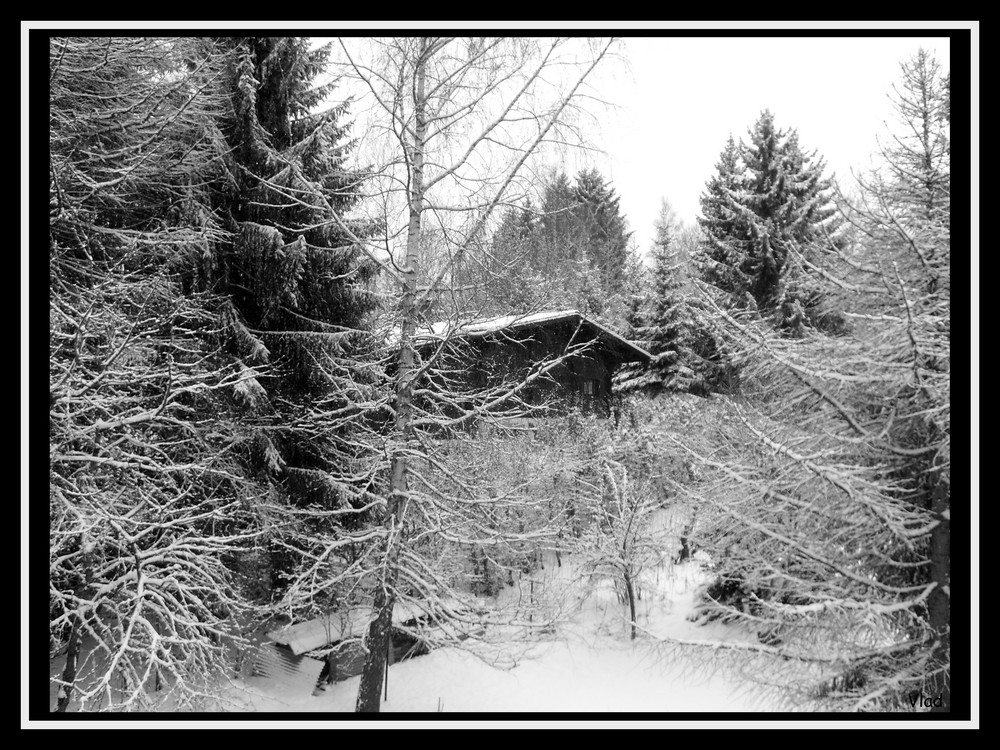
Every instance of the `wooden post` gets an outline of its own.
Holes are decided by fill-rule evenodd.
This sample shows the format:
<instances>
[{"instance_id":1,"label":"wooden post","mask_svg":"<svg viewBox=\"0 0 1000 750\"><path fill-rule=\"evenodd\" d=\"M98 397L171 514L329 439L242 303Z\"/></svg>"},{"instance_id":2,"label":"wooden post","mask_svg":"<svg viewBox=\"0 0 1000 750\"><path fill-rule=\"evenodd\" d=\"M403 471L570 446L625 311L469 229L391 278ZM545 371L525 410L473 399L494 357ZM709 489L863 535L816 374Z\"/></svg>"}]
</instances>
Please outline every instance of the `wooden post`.
<instances>
[{"instance_id":1,"label":"wooden post","mask_svg":"<svg viewBox=\"0 0 1000 750\"><path fill-rule=\"evenodd\" d=\"M930 542L931 578L937 585L930 593L927 603L930 625L938 639L934 653L935 661L941 664L950 663L950 478L940 478L932 493L932 509L939 522L932 532ZM931 707L931 712L951 712L950 681L943 675L939 675L933 680L942 704Z\"/></svg>"},{"instance_id":2,"label":"wooden post","mask_svg":"<svg viewBox=\"0 0 1000 750\"><path fill-rule=\"evenodd\" d=\"M533 623L533 609L535 601L534 598L534 579L531 577L530 582L529 607L530 605L529 614L529 623Z\"/></svg>"},{"instance_id":3,"label":"wooden post","mask_svg":"<svg viewBox=\"0 0 1000 750\"><path fill-rule=\"evenodd\" d=\"M388 701L388 683L389 667L391 663L392 651L392 632L390 627L389 636L387 640L386 651L385 682L384 701Z\"/></svg>"}]
</instances>

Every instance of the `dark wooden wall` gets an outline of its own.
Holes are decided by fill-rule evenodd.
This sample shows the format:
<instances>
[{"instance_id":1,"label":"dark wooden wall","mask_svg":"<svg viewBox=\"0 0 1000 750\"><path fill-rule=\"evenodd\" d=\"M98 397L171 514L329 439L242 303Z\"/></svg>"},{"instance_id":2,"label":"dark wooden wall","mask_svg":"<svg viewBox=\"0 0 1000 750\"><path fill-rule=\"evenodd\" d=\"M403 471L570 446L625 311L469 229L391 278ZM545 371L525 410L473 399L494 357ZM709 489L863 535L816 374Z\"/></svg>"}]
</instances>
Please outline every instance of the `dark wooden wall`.
<instances>
[{"instance_id":1,"label":"dark wooden wall","mask_svg":"<svg viewBox=\"0 0 1000 750\"><path fill-rule=\"evenodd\" d=\"M583 327L579 331L575 320L561 320L529 328L521 328L484 336L452 339L446 353L436 359L433 381L439 381L437 387L454 392L501 386L504 382L516 384L541 363L562 355L571 341L576 345L597 339L593 328ZM559 414L578 409L585 413L609 415L612 402L612 375L622 363L623 353L599 339L586 353L577 355L549 371L545 377L536 381L521 394L530 405L547 405ZM438 345L429 343L420 349L425 357L436 353Z\"/></svg>"},{"instance_id":2,"label":"dark wooden wall","mask_svg":"<svg viewBox=\"0 0 1000 750\"><path fill-rule=\"evenodd\" d=\"M593 340L593 335L585 331L576 332L576 324L568 321L560 324L516 331L507 336L476 339L469 348L475 352L472 379L476 385L497 384L505 378L516 381L522 380L538 363L563 355L572 337L574 344ZM577 408L586 413L609 414L610 406L612 374L618 364L617 359L600 341L586 353L576 356L551 370L546 379L539 381L529 389L526 399L531 404L551 403L558 411Z\"/></svg>"}]
</instances>

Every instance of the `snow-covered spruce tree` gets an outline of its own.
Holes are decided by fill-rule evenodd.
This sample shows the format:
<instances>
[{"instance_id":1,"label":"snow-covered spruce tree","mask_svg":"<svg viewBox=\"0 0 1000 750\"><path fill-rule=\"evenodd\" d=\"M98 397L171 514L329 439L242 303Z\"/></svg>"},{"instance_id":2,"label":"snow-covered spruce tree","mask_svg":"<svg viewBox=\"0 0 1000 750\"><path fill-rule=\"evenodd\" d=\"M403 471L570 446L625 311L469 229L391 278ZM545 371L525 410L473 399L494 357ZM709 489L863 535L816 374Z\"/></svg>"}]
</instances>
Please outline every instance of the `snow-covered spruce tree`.
<instances>
[{"instance_id":1,"label":"snow-covered spruce tree","mask_svg":"<svg viewBox=\"0 0 1000 750\"><path fill-rule=\"evenodd\" d=\"M629 239L631 235L620 211L620 199L598 170L592 168L578 173L574 186L575 206L572 213L580 227L590 261L598 273L603 309L596 311L608 318L615 306L621 307L629 256Z\"/></svg>"},{"instance_id":2,"label":"snow-covered spruce tree","mask_svg":"<svg viewBox=\"0 0 1000 750\"><path fill-rule=\"evenodd\" d=\"M565 261L578 261L589 262L585 249L585 239L579 226L575 219L574 210L577 204L576 195L570 178L565 171L559 170L548 175L545 180L540 204L541 208L541 215L538 222L538 239L533 263L547 278L559 275L559 265Z\"/></svg>"},{"instance_id":3,"label":"snow-covered spruce tree","mask_svg":"<svg viewBox=\"0 0 1000 750\"><path fill-rule=\"evenodd\" d=\"M654 394L662 390L688 390L693 384L694 373L689 366L692 339L691 312L687 303L688 264L679 251L675 240L678 229L676 218L668 203L664 199L655 227L652 254L652 284L649 290L645 325L638 331L639 337L653 357L648 369L649 379L644 391Z\"/></svg>"},{"instance_id":4,"label":"snow-covered spruce tree","mask_svg":"<svg viewBox=\"0 0 1000 750\"><path fill-rule=\"evenodd\" d=\"M53 681L59 687L55 710L147 710L164 702L176 709L205 708L217 681L230 675L241 624L248 616L244 593L229 563L253 548L264 524L253 501L263 490L247 473L237 448L244 436L240 401L256 389L250 373L227 349L233 343L219 316L227 301L210 289L191 287L191 272L229 236L213 214L206 185L219 177L218 120L227 108L221 81L228 58L199 38L52 38L50 45L50 222L49 245L50 311L50 584L50 657L65 660Z\"/></svg>"},{"instance_id":5,"label":"snow-covered spruce tree","mask_svg":"<svg viewBox=\"0 0 1000 750\"><path fill-rule=\"evenodd\" d=\"M631 252L625 276L625 286L623 296L621 329L625 338L648 351L651 343L644 338L647 333L647 324L651 279L651 271L635 252ZM620 407L624 399L656 382L656 377L644 363L624 363L613 375L613 390L619 397L615 408Z\"/></svg>"},{"instance_id":6,"label":"snow-covered spruce tree","mask_svg":"<svg viewBox=\"0 0 1000 750\"><path fill-rule=\"evenodd\" d=\"M232 242L219 247L214 263L217 286L231 297L225 321L241 344L236 351L253 387L240 448L270 492L263 504L270 516L268 536L255 558L242 561L247 574L261 578L262 592L284 613L298 616L339 607L356 584L348 574L363 543L368 508L377 500L371 490L378 480L376 424L387 417L379 392L382 375L372 356L373 341L366 328L375 304L370 282L377 269L359 244L369 228L347 218L359 199L361 176L344 168L350 147L345 102L323 109L336 82L316 86L316 77L325 72L329 46L311 49L308 39L289 37L247 37L215 40L230 62L225 78L231 107L223 123L229 181L218 186L214 207L231 231Z\"/></svg>"},{"instance_id":7,"label":"snow-covered spruce tree","mask_svg":"<svg viewBox=\"0 0 1000 750\"><path fill-rule=\"evenodd\" d=\"M700 196L701 215L696 218L703 232L701 251L698 257L702 277L709 283L740 298L749 288L749 281L742 269L743 258L748 254L741 230L740 215L735 206L735 197L743 191L744 177L741 170L739 149L734 139L730 136L716 165L716 172L707 182L705 192Z\"/></svg>"},{"instance_id":8,"label":"snow-covered spruce tree","mask_svg":"<svg viewBox=\"0 0 1000 750\"><path fill-rule=\"evenodd\" d=\"M652 396L663 391L689 391L703 395L717 385L717 348L709 330L700 323L691 286L694 269L692 255L698 251L699 231L696 227L688 228L679 223L669 203L664 199L654 227L654 237L651 255L652 269L646 272L650 282L642 286L642 295L632 295L631 319L627 335L655 356L648 366L634 364L627 365L615 376L617 388L624 393L640 391Z\"/></svg>"},{"instance_id":9,"label":"snow-covered spruce tree","mask_svg":"<svg viewBox=\"0 0 1000 750\"><path fill-rule=\"evenodd\" d=\"M642 330L645 326L645 318L644 309L647 285L649 281L649 271L637 256L634 256L633 267L628 274L629 283L626 292L626 302L624 318L624 337L646 349L648 343L642 337Z\"/></svg>"},{"instance_id":10,"label":"snow-covered spruce tree","mask_svg":"<svg viewBox=\"0 0 1000 750\"><path fill-rule=\"evenodd\" d=\"M537 239L536 212L530 200L526 199L523 205L508 206L501 215L499 224L490 237L489 248L485 256L486 264L482 271L482 300L478 306L486 316L531 313L546 305L544 286L544 281L532 262L535 256Z\"/></svg>"},{"instance_id":11,"label":"snow-covered spruce tree","mask_svg":"<svg viewBox=\"0 0 1000 750\"><path fill-rule=\"evenodd\" d=\"M552 174L543 187L541 199L542 209L535 209L529 197L522 205L509 207L502 213L499 224L490 237L490 245L486 260L488 265L482 269L482 287L490 292L483 309L497 315L534 312L539 310L575 308L591 313L601 304L597 298L599 282L584 240L583 229L576 220L572 210L576 206L573 188L564 172Z\"/></svg>"},{"instance_id":12,"label":"snow-covered spruce tree","mask_svg":"<svg viewBox=\"0 0 1000 750\"><path fill-rule=\"evenodd\" d=\"M536 225L532 266L542 283L544 306L553 309L574 308L588 314L597 314L604 304L600 294L600 286L584 227L579 219L577 195L569 176L563 170L551 174L546 178L540 202L541 213Z\"/></svg>"},{"instance_id":13,"label":"snow-covered spruce tree","mask_svg":"<svg viewBox=\"0 0 1000 750\"><path fill-rule=\"evenodd\" d=\"M805 316L815 323L834 325L839 320L822 307L822 300L800 267L788 263L792 247L807 248L816 238L834 236L837 222L830 179L823 177L824 161L800 150L797 132L778 130L772 114L766 109L749 132L750 142L736 145L731 137L720 158L719 173L711 179L702 198L701 226L705 234L705 279L727 292L738 306L753 305L765 315L774 315L775 323L795 333Z\"/></svg>"},{"instance_id":14,"label":"snow-covered spruce tree","mask_svg":"<svg viewBox=\"0 0 1000 750\"><path fill-rule=\"evenodd\" d=\"M703 616L734 621L752 637L717 647L746 653L759 679L801 691L797 697L846 710L949 710L950 360L948 186L947 149L940 149L920 183L935 194L914 189L912 159L924 143L948 141L942 91L935 75L922 77L934 105L914 110L905 107L916 95L907 82L895 98L903 115L896 148L883 149L885 168L860 182L858 202L844 206L844 215L857 231L846 242L813 244L808 255L791 256L825 281L824 293L838 300L850 327L835 334L806 323L797 339L783 336L757 314L735 313L716 302L717 331L738 354L743 375L740 400L721 405L729 417L699 439L674 434L670 441L697 461L702 479L696 484L678 487L701 507L699 542L711 550L718 578L706 593ZM920 63L904 63L904 81Z\"/></svg>"},{"instance_id":15,"label":"snow-covered spruce tree","mask_svg":"<svg viewBox=\"0 0 1000 750\"><path fill-rule=\"evenodd\" d=\"M574 308L588 314L599 316L615 325L623 325L627 300L628 275L632 253L629 243L631 234L620 211L618 196L596 169L582 170L574 182L562 171L553 172L545 183L540 203L541 209L533 237L532 267L541 280L545 307Z\"/></svg>"},{"instance_id":16,"label":"snow-covered spruce tree","mask_svg":"<svg viewBox=\"0 0 1000 750\"><path fill-rule=\"evenodd\" d=\"M470 381L468 359L455 350L462 344L455 336L469 312L456 308L439 338L424 346L416 333L431 322L422 316L432 298L446 302L454 269L486 248L485 230L499 206L525 195L526 163L551 140L565 140L562 124L579 105L576 100L586 78L610 48L608 41L555 39L418 37L340 41L347 70L368 93L381 116L373 119L366 141L383 148L373 184L387 236L371 244L373 254L391 248L386 273L396 285L398 315L392 340L392 428L386 444L388 481L379 485L381 528L374 531L362 568L375 613L365 640L368 654L360 682L357 710L378 712L393 611L398 603L411 606L458 637L481 626L467 614L476 607L463 587L441 569L438 549L442 541L474 547L497 542L497 530L510 541L519 532L502 523L496 530L485 514L497 513L505 502L522 503L521 498L501 498L489 503L464 474L450 470L447 438L461 439L464 430L477 422L527 410L526 389L578 348L536 365L520 382ZM441 268L421 285L421 240L430 233L440 240ZM570 62L569 47L577 76L562 76L555 92L547 73ZM466 485L461 492L448 491L454 485Z\"/></svg>"}]
</instances>

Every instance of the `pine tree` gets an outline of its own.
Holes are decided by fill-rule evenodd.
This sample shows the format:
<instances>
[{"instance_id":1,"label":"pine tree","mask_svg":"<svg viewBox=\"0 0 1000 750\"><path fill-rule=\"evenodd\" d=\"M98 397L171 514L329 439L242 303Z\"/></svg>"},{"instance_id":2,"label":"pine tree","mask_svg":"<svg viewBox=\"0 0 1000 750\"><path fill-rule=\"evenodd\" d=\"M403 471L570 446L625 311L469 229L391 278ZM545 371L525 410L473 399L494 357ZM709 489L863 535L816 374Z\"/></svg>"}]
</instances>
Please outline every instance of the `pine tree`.
<instances>
[{"instance_id":1,"label":"pine tree","mask_svg":"<svg viewBox=\"0 0 1000 750\"><path fill-rule=\"evenodd\" d=\"M883 149L884 168L860 181L858 201L841 206L855 232L833 243L822 237L798 253L811 261L823 295L837 301L850 327L836 332L805 317L795 338L763 318L715 303L711 322L741 367L741 400L720 402L722 420L702 436L676 435L673 443L690 454L703 472L697 486L682 488L704 511L699 517L701 539L712 551L718 578L702 603L706 616L735 620L757 631L759 642L737 646L768 682L802 689L801 698L848 710L926 710L917 698L941 699L940 711L950 708L950 294L950 232L944 219L950 178L945 160L913 182L915 149ZM904 142L909 134L931 133L923 144L947 139L947 118L939 116L946 100L939 86L932 106L909 110L892 142ZM901 104L920 99L908 92L897 96ZM915 68L912 60L903 66L904 78Z\"/></svg>"},{"instance_id":2,"label":"pine tree","mask_svg":"<svg viewBox=\"0 0 1000 750\"><path fill-rule=\"evenodd\" d=\"M699 247L699 230L695 227L686 227L678 221L668 202L664 199L654 227L654 237L651 255L652 269L637 277L645 280L633 292L629 309L627 336L654 355L649 366L626 365L616 377L616 388L622 392L642 391L648 394L680 390L703 394L718 386L720 378L717 344L709 328L701 322L701 315L693 286L694 259Z\"/></svg>"},{"instance_id":3,"label":"pine tree","mask_svg":"<svg viewBox=\"0 0 1000 750\"><path fill-rule=\"evenodd\" d=\"M623 332L626 338L644 348L648 348L648 343L643 337L643 330L646 325L646 303L649 287L649 270L636 253L630 253L626 274L625 307Z\"/></svg>"},{"instance_id":4,"label":"pine tree","mask_svg":"<svg viewBox=\"0 0 1000 750\"><path fill-rule=\"evenodd\" d=\"M541 200L541 214L538 223L532 264L545 289L544 306L551 308L574 308L586 313L596 314L602 308L602 301L595 282L590 277L596 273L584 226L580 220L576 191L566 172L558 171L546 182Z\"/></svg>"},{"instance_id":5,"label":"pine tree","mask_svg":"<svg viewBox=\"0 0 1000 750\"><path fill-rule=\"evenodd\" d=\"M619 208L620 200L596 169L581 171L573 183L564 172L557 172L546 185L541 202L542 214L538 225L533 265L551 289L551 306L572 307L618 324L624 321L626 275L628 271L630 234Z\"/></svg>"},{"instance_id":6,"label":"pine tree","mask_svg":"<svg viewBox=\"0 0 1000 750\"><path fill-rule=\"evenodd\" d=\"M907 634L921 645L916 654L924 663L922 678L913 680L925 694L940 696L944 705L932 707L934 711L950 711L950 279L950 107L947 78L932 55L922 49L901 64L901 83L891 97L899 119L890 143L881 149L882 170L859 182L862 200L845 206L849 220L863 230L863 266L843 270L867 293L854 296L846 307L860 332L866 334L883 367L878 392L892 415L883 430L884 480L896 482L913 513L925 514L931 521L909 540L892 546L893 556L920 559L919 574L887 564L880 573L928 588L926 604L916 607Z\"/></svg>"},{"instance_id":7,"label":"pine tree","mask_svg":"<svg viewBox=\"0 0 1000 750\"><path fill-rule=\"evenodd\" d=\"M502 315L533 312L547 305L545 282L536 266L538 249L538 228L534 209L529 198L522 206L513 206L506 209L501 216L499 225L490 238L488 255L483 274L484 295L476 308L486 315Z\"/></svg>"},{"instance_id":8,"label":"pine tree","mask_svg":"<svg viewBox=\"0 0 1000 750\"><path fill-rule=\"evenodd\" d=\"M912 58L901 65L901 86L894 91L893 103L898 120L909 127L892 136L889 144L883 146L894 195L899 202L908 204L914 219L926 223L947 225L950 220L950 146L949 131L950 109L950 76L942 76L939 63L925 50L921 49Z\"/></svg>"},{"instance_id":9,"label":"pine tree","mask_svg":"<svg viewBox=\"0 0 1000 750\"><path fill-rule=\"evenodd\" d=\"M668 204L664 200L655 227L652 256L652 285L647 324L641 331L641 337L654 357L649 366L656 376L656 387L668 390L684 390L691 385L692 371L686 363L691 341L690 314L685 293L687 268L676 242L678 228L676 219Z\"/></svg>"},{"instance_id":10,"label":"pine tree","mask_svg":"<svg viewBox=\"0 0 1000 750\"><path fill-rule=\"evenodd\" d=\"M590 262L586 252L586 242L576 214L577 197L569 177L564 171L558 171L546 182L541 203L542 213L539 224L539 245L536 251L535 265L546 276L557 275L560 264L566 261L579 261Z\"/></svg>"},{"instance_id":11,"label":"pine tree","mask_svg":"<svg viewBox=\"0 0 1000 750\"><path fill-rule=\"evenodd\" d=\"M703 217L700 223L706 235L706 280L728 293L738 305L753 304L763 315L775 314L776 323L794 331L808 310L820 304L813 295L795 286L803 272L802 264L790 262L790 256L819 238L835 234L835 223L830 180L823 177L824 162L813 154L804 154L799 145L797 132L777 129L771 112L765 110L750 131L750 141L737 147L730 138L702 200Z\"/></svg>"},{"instance_id":12,"label":"pine tree","mask_svg":"<svg viewBox=\"0 0 1000 750\"><path fill-rule=\"evenodd\" d=\"M620 199L598 171L594 168L580 172L577 176L574 190L576 202L574 212L581 227L581 232L591 265L598 271L602 290L607 300L620 294L623 288L628 254L628 242L630 234L627 229L625 220L620 211Z\"/></svg>"},{"instance_id":13,"label":"pine tree","mask_svg":"<svg viewBox=\"0 0 1000 750\"><path fill-rule=\"evenodd\" d=\"M742 269L743 261L748 252L744 235L743 218L738 209L737 198L743 191L744 180L741 172L740 151L731 135L716 165L716 173L710 178L700 199L701 215L696 219L703 232L703 244L700 259L702 276L709 283L728 292L734 298L741 299L749 289L751 283Z\"/></svg>"},{"instance_id":14,"label":"pine tree","mask_svg":"<svg viewBox=\"0 0 1000 750\"><path fill-rule=\"evenodd\" d=\"M331 552L327 539L361 523L371 482L366 405L375 403L378 378L365 321L376 305L369 285L376 268L359 249L356 240L367 228L345 218L359 199L359 176L343 168L349 146L344 103L320 112L317 107L330 95L332 84L316 87L313 82L325 66L329 48L310 49L308 39L283 37L224 38L216 43L229 54L228 87L232 111L223 124L233 181L217 194L216 209L232 229L233 243L220 249L221 284L233 301L227 321L243 341L238 353L250 373L266 373L267 378L254 377L253 428L246 442L247 455L281 501L274 512L293 509L286 523L276 524L263 571L273 593L285 593L297 607L328 609L350 585L339 578L352 561Z\"/></svg>"}]
</instances>

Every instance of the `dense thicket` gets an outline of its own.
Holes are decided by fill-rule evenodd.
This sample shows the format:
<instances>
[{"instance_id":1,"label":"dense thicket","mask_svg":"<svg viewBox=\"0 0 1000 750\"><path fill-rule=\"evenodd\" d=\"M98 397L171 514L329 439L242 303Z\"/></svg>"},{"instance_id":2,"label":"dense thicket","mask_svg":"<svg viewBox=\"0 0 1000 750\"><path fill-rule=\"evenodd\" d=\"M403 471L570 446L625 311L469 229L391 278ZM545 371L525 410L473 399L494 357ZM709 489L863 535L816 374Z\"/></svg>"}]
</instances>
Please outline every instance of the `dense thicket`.
<instances>
[{"instance_id":1,"label":"dense thicket","mask_svg":"<svg viewBox=\"0 0 1000 750\"><path fill-rule=\"evenodd\" d=\"M50 627L52 656L65 655L56 710L66 710L71 700L82 709L142 709L165 700L180 708L198 706L230 671L254 610L274 593L273 571L296 572L297 557L275 564L274 543L295 548L302 516L312 520L365 488L366 474L354 471L343 410L363 389L358 355L344 350L370 303L356 291L370 274L337 234L338 215L351 206L353 178L338 168L343 157L341 113L308 114L327 92L309 88L323 60L299 39L228 39L53 38L50 47Z\"/></svg>"},{"instance_id":2,"label":"dense thicket","mask_svg":"<svg viewBox=\"0 0 1000 750\"><path fill-rule=\"evenodd\" d=\"M820 321L803 318L791 339L781 321L755 308L737 312L717 287L701 286L713 307L716 333L736 353L742 376L739 397L726 406L726 418L699 440L690 435L674 436L704 471L699 482L684 489L708 513L701 516L703 539L716 557L718 578L705 601L705 617L738 621L757 633L761 643L746 650L775 660L755 666L762 677L803 687L809 697L856 710L910 709L922 697L949 706L950 343L949 302L950 246L946 100L938 69L922 54L903 65L903 86L895 97L902 119L892 146L883 150L884 168L858 184L860 199L840 206L851 230L835 243L821 237L810 244L788 243L786 259L822 281L822 293L843 311L845 324L832 332Z\"/></svg>"},{"instance_id":3,"label":"dense thicket","mask_svg":"<svg viewBox=\"0 0 1000 750\"><path fill-rule=\"evenodd\" d=\"M242 367L226 352L225 299L207 289L185 290L183 273L228 235L212 212L205 184L217 175L222 154L216 122L228 106L219 82L226 59L200 40L59 38L50 45L50 629L52 654L66 653L57 709L65 710L71 698L88 708L145 708L150 685L165 686L181 707L198 699L226 662L223 636L234 635L244 602L226 560L253 547L262 523L252 499L259 491L235 449L241 440L239 396L249 385Z\"/></svg>"},{"instance_id":4,"label":"dense thicket","mask_svg":"<svg viewBox=\"0 0 1000 750\"><path fill-rule=\"evenodd\" d=\"M415 38L370 40L370 55L346 66L384 108L388 159L364 177L345 167L351 150L346 103L320 112L335 82L317 86L328 54L295 37L53 39L50 46L49 237L50 323L50 657L58 664L56 710L204 709L245 651L248 631L278 609L297 620L362 604L372 610L358 710L378 711L394 607L412 614L413 635L469 647L488 623L531 632L549 617L531 577L544 552L573 553L593 577L616 580L636 638L636 584L643 570L696 544L709 551L716 579L703 594L700 618L729 620L746 638L684 646L748 654L756 679L802 690L802 698L857 710L918 707L912 696L950 699L950 203L949 80L923 51L905 63L894 99L901 124L882 146L883 164L834 209L823 167L764 111L744 145L730 139L702 199L701 237L695 242L662 212L648 278L632 251L615 192L594 169L546 182L537 209L525 200L525 161L551 141L559 142L581 85L612 45L595 39L566 55L572 40ZM484 314L532 311L570 306L621 324L656 356L642 386L647 392L728 390L726 398L669 397L623 410L618 427L573 415L520 435L531 385L588 344L574 345L510 374L473 368L460 325ZM385 260L393 333L380 343L387 370L369 331L377 253L397 243L400 251ZM528 600L507 618L482 612L482 600L521 580ZM570 61L579 73L553 96L547 71ZM372 198L374 221L351 220L364 191ZM665 509L681 531L653 528ZM489 148L503 131L505 161ZM443 311L450 322L420 337Z\"/></svg>"}]
</instances>

